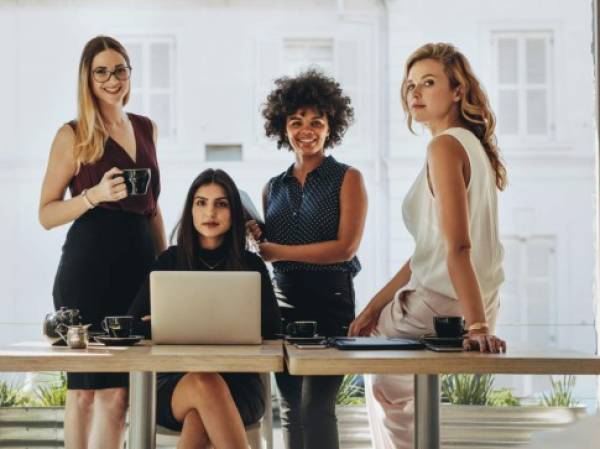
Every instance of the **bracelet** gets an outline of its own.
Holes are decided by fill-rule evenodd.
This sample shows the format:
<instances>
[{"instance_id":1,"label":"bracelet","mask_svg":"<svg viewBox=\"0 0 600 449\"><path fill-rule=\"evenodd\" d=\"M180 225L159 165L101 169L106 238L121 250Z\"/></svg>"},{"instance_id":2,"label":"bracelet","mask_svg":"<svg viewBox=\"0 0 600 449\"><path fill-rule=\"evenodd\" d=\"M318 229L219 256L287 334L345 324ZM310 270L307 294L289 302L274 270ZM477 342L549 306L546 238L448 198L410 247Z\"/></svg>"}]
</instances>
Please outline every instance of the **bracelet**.
<instances>
[{"instance_id":1,"label":"bracelet","mask_svg":"<svg viewBox=\"0 0 600 449\"><path fill-rule=\"evenodd\" d=\"M89 211L97 206L97 204L95 204L89 199L87 195L87 190L89 189L84 189L81 193L81 195L85 203L88 208Z\"/></svg>"},{"instance_id":2,"label":"bracelet","mask_svg":"<svg viewBox=\"0 0 600 449\"><path fill-rule=\"evenodd\" d=\"M487 322L475 322L468 326L467 330L470 332L471 331L475 331L489 328L489 326Z\"/></svg>"}]
</instances>

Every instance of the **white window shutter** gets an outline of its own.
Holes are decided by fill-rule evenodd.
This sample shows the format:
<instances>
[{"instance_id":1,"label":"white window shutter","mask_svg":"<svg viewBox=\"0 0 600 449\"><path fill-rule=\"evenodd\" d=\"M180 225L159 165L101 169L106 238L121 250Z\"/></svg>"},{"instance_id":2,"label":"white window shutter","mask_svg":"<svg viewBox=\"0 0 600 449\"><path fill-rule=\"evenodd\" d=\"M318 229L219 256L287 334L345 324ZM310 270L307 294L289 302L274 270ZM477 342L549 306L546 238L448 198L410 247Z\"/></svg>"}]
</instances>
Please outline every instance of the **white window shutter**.
<instances>
[{"instance_id":1,"label":"white window shutter","mask_svg":"<svg viewBox=\"0 0 600 449\"><path fill-rule=\"evenodd\" d=\"M151 80L150 85L151 88L169 88L171 85L170 73L171 75L171 47L168 42L157 42L150 45L150 76Z\"/></svg>"},{"instance_id":2,"label":"white window shutter","mask_svg":"<svg viewBox=\"0 0 600 449\"><path fill-rule=\"evenodd\" d=\"M497 74L499 83L504 84L518 84L518 39L506 37L497 39Z\"/></svg>"},{"instance_id":3,"label":"white window shutter","mask_svg":"<svg viewBox=\"0 0 600 449\"><path fill-rule=\"evenodd\" d=\"M546 83L547 77L546 69L547 49L547 39L540 37L530 38L526 39L525 47L526 55L526 80L528 84L539 83Z\"/></svg>"},{"instance_id":4,"label":"white window shutter","mask_svg":"<svg viewBox=\"0 0 600 449\"><path fill-rule=\"evenodd\" d=\"M148 116L157 124L159 139L164 140L172 140L176 135L175 101L175 37L161 36L147 35L149 36L126 36L120 39L128 50L132 66L131 91L130 101L127 107L128 111Z\"/></svg>"},{"instance_id":5,"label":"white window shutter","mask_svg":"<svg viewBox=\"0 0 600 449\"><path fill-rule=\"evenodd\" d=\"M507 137L522 145L524 140L543 141L552 137L553 133L551 105L551 63L550 65L552 33L548 31L508 31L493 33L492 43L495 55L494 62L495 95L493 97L498 118L498 132L501 137Z\"/></svg>"}]
</instances>

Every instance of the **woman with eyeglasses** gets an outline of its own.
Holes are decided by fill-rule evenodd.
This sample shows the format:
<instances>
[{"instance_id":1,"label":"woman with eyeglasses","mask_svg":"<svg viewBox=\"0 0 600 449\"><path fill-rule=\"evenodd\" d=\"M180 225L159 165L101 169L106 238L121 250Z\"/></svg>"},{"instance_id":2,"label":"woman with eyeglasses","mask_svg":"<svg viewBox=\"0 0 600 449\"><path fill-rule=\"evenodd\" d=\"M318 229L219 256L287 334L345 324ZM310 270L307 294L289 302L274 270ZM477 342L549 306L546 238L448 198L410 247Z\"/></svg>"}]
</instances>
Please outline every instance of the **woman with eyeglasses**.
<instances>
[{"instance_id":1,"label":"woman with eyeglasses","mask_svg":"<svg viewBox=\"0 0 600 449\"><path fill-rule=\"evenodd\" d=\"M125 112L124 107L129 100L131 67L127 52L119 42L107 36L98 36L88 41L81 55L79 70L77 119L63 125L58 131L52 144L40 199L39 221L46 230L72 222L65 241L53 288L54 307L79 308L84 323L92 323L91 330L100 330L100 323L104 317L126 314L156 255L166 249L166 240L161 212L158 203L160 187L156 150L156 126L149 118ZM66 406L64 424L66 449L122 448L128 399L128 373L68 373ZM145 195L128 196L122 169L149 168L152 175ZM68 187L71 197L64 198Z\"/></svg>"}]
</instances>

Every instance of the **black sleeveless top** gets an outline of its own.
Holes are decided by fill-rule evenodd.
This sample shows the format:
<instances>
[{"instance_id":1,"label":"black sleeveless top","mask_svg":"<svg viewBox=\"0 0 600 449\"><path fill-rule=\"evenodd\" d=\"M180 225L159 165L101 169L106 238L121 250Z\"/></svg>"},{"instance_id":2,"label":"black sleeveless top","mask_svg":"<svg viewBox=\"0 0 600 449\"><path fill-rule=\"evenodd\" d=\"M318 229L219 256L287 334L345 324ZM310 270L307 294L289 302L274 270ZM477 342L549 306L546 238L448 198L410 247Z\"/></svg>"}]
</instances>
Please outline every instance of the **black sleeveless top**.
<instances>
[{"instance_id":1,"label":"black sleeveless top","mask_svg":"<svg viewBox=\"0 0 600 449\"><path fill-rule=\"evenodd\" d=\"M340 193L345 174L350 166L336 161L331 155L324 159L322 164L308 174L303 188L293 174L293 163L286 171L270 180L268 184L265 218L265 237L271 242L289 245L309 244L337 239L340 217ZM275 270L281 272L288 272L300 270L309 271L327 271L348 272L354 275L362 269L356 255L351 261L325 265L286 261L273 262Z\"/></svg>"}]
</instances>

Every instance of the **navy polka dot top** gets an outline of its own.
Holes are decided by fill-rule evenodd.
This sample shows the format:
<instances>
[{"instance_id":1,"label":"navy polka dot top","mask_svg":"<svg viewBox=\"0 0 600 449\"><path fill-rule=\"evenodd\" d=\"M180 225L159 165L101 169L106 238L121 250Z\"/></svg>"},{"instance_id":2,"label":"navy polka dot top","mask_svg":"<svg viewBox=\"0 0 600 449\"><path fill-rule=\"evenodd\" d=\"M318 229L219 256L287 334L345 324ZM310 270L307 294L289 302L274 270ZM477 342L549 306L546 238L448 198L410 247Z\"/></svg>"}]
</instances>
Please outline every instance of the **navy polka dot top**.
<instances>
[{"instance_id":1,"label":"navy polka dot top","mask_svg":"<svg viewBox=\"0 0 600 449\"><path fill-rule=\"evenodd\" d=\"M293 174L293 163L286 171L270 180L268 184L265 223L265 233L267 240L276 243L290 245L300 245L333 240L337 239L340 216L340 193L344 177L349 166L336 161L332 156L327 156L321 165L308 174L303 188ZM273 262L276 271L287 272L300 270L311 271L336 271L349 272L355 275L362 268L356 256L352 260L344 262L327 265L285 261Z\"/></svg>"}]
</instances>

